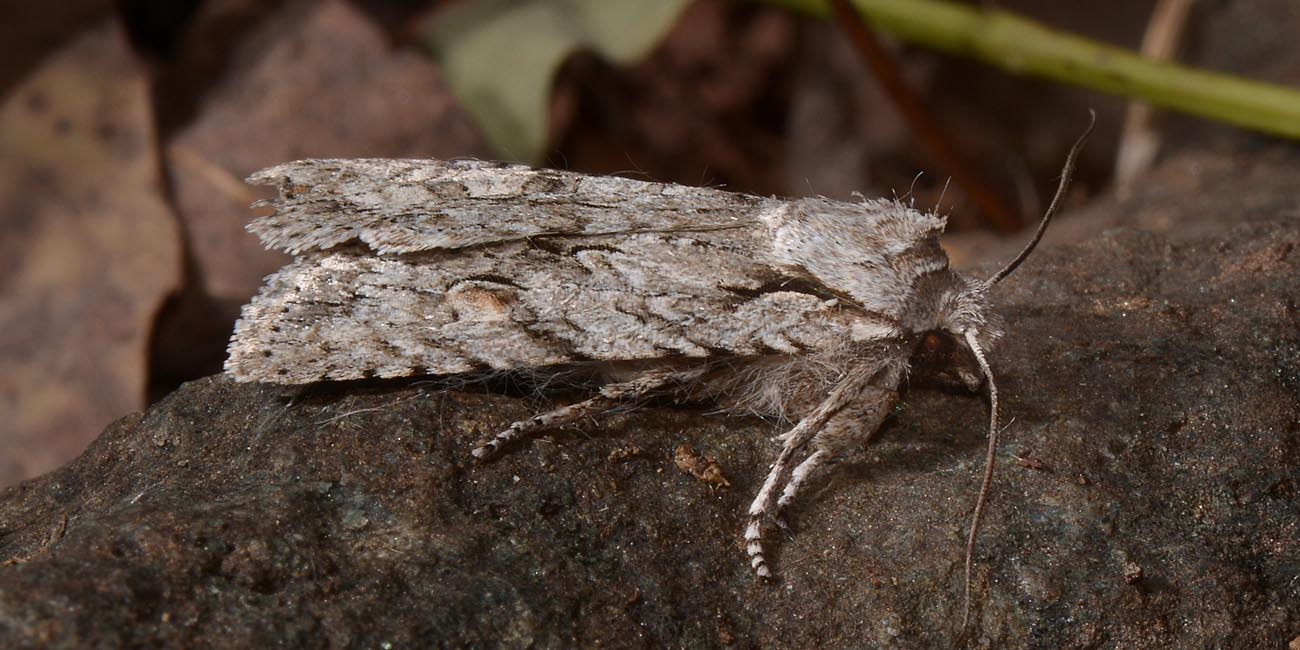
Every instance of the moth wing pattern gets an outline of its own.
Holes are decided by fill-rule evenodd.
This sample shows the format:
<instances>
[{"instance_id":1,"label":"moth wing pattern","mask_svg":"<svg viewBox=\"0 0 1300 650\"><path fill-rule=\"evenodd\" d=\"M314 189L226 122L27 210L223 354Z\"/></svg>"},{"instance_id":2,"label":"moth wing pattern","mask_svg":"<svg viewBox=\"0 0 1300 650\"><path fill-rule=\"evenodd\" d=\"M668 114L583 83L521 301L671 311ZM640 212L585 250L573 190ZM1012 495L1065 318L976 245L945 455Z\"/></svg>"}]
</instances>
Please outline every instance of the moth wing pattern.
<instances>
[{"instance_id":1,"label":"moth wing pattern","mask_svg":"<svg viewBox=\"0 0 1300 650\"><path fill-rule=\"evenodd\" d=\"M356 239L379 254L406 253L513 240L542 235L584 235L636 231L697 230L753 226L755 211L771 200L719 190L609 176L593 176L506 163L472 160L315 159L286 163L257 171L248 178L250 184L278 186L281 195L273 202L274 214L256 219L248 227L268 247L295 254L311 250L324 250Z\"/></svg>"},{"instance_id":2,"label":"moth wing pattern","mask_svg":"<svg viewBox=\"0 0 1300 650\"><path fill-rule=\"evenodd\" d=\"M478 162L326 160L289 163L254 174L253 182L277 182L282 194L273 214L249 226L268 244L298 252L297 260L274 274L243 312L230 346L227 368L237 379L289 383L526 368L578 362L734 355L747 356L823 349L865 332L892 331L890 318L853 310L833 292L775 254L786 202L712 190ZM443 193L459 197L440 203Z\"/></svg>"},{"instance_id":3,"label":"moth wing pattern","mask_svg":"<svg viewBox=\"0 0 1300 650\"><path fill-rule=\"evenodd\" d=\"M754 258L852 297L864 309L896 319L903 317L917 277L947 269L948 260L937 242L946 222L938 215L914 211L895 201L877 200L849 203L823 199L779 200L704 188L607 176L595 176L495 162L471 160L318 159L292 162L257 171L247 179L252 184L278 186L280 197L265 205L275 212L256 219L247 227L268 247L295 254L358 242L380 255L451 249L541 237L591 237L614 234L724 231L741 239L749 229L763 231ZM863 283L863 269L869 269L868 281ZM686 264L675 272L693 270Z\"/></svg>"},{"instance_id":4,"label":"moth wing pattern","mask_svg":"<svg viewBox=\"0 0 1300 650\"><path fill-rule=\"evenodd\" d=\"M745 248L711 248L696 236L646 234L571 241L552 240L542 249L523 240L459 251L440 251L398 256L378 256L356 248L308 253L271 276L261 293L243 310L230 347L227 368L237 379L289 383L527 368L577 362L709 356L721 352L744 356L818 348L848 334L854 320L833 299L779 288L782 279L766 267L744 260ZM647 239L655 239L653 248L669 256L688 255L711 267L712 276L661 274L655 268L669 259L640 253Z\"/></svg>"}]
</instances>

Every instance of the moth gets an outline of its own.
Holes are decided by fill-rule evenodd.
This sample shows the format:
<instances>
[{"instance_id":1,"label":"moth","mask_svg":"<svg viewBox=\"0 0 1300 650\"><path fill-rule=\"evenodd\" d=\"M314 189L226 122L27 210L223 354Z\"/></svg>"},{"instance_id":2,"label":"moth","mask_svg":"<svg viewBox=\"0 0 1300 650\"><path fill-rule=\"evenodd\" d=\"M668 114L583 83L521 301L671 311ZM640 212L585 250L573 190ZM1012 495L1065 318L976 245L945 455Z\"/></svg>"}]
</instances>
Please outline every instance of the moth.
<instances>
[{"instance_id":1,"label":"moth","mask_svg":"<svg viewBox=\"0 0 1300 650\"><path fill-rule=\"evenodd\" d=\"M1079 138L1067 159L1060 186L1033 239L1011 263L987 280L955 273L938 241L946 220L892 200L833 201L823 198L781 199L472 160L305 160L263 169L247 180L280 188L271 213L248 225L266 246L294 254L294 261L269 277L237 322L225 368L236 380L296 384L326 381L500 372L580 372L593 382L594 396L513 424L473 449L473 456L488 461L504 447L555 427L652 397L714 402L727 411L775 416L795 424L780 437L782 447L749 509L744 534L750 565L759 576L769 577L764 535L793 503L810 476L854 447L864 445L893 409L911 371L937 368L957 377L973 392L987 386L990 412L986 469L967 541L965 608L969 609L972 550L992 475L998 424L997 391L986 354L1001 333L1000 319L988 309L988 291L1027 257L1055 212L1084 138Z\"/></svg>"}]
</instances>

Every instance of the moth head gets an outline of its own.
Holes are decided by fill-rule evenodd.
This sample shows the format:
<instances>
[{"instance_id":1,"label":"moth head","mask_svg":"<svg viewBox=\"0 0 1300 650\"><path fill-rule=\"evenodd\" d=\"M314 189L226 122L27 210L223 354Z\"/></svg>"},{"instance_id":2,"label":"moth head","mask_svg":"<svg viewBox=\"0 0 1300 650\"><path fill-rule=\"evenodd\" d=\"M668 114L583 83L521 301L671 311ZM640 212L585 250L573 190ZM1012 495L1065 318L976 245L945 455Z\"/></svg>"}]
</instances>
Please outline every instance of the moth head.
<instances>
[{"instance_id":1,"label":"moth head","mask_svg":"<svg viewBox=\"0 0 1300 650\"><path fill-rule=\"evenodd\" d=\"M968 333L975 338L982 349L988 349L1001 334L1000 323L987 307L987 287L982 281L966 278L954 272L946 272L939 280L942 287L936 294L932 286L924 313L915 313L901 325L910 333L904 337L910 342L911 356L908 363L913 383L948 390L976 392L983 386L985 376L967 340Z\"/></svg>"},{"instance_id":2,"label":"moth head","mask_svg":"<svg viewBox=\"0 0 1300 650\"><path fill-rule=\"evenodd\" d=\"M985 381L986 376L975 349L988 350L1002 334L1001 322L988 307L988 284L952 273L952 285L943 292L931 321L917 333L911 366L919 377L941 386L962 387L970 391L978 391Z\"/></svg>"}]
</instances>

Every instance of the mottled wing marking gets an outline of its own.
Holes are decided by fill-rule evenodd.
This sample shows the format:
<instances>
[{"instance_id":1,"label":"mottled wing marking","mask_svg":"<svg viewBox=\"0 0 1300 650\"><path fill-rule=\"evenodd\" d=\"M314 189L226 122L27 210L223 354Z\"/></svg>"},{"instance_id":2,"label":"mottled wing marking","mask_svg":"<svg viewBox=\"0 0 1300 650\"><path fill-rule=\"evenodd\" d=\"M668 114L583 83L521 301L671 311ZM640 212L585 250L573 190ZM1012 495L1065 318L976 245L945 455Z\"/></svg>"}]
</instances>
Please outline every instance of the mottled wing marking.
<instances>
[{"instance_id":1,"label":"mottled wing marking","mask_svg":"<svg viewBox=\"0 0 1300 650\"><path fill-rule=\"evenodd\" d=\"M263 291L245 308L231 345L227 369L238 379L288 383L465 372L487 368L511 369L595 360L618 360L719 354L752 355L820 349L849 338L867 317L832 298L809 293L762 261L761 246L770 246L762 227L727 232L651 233L506 242L467 249L381 256L357 246L307 253L271 277ZM881 330L888 324L874 323L865 328ZM681 272L687 261L697 272Z\"/></svg>"},{"instance_id":2,"label":"mottled wing marking","mask_svg":"<svg viewBox=\"0 0 1300 650\"><path fill-rule=\"evenodd\" d=\"M824 349L848 340L865 341L898 338L939 300L924 285L949 286L947 259L936 242L944 220L886 200L848 204L823 199L775 200L711 190L476 161L310 160L277 166L254 174L249 182L278 184L282 196L271 204L275 212L249 225L267 244L299 255L297 260L274 275L243 313L231 343L227 368L239 379L288 383L533 367L592 360L625 360L683 356L788 354Z\"/></svg>"},{"instance_id":3,"label":"mottled wing marking","mask_svg":"<svg viewBox=\"0 0 1300 650\"><path fill-rule=\"evenodd\" d=\"M296 161L261 170L247 178L251 184L279 186L281 197L272 203L276 213L254 220L248 227L266 246L292 253L326 249L357 239L382 255L464 247L542 235L575 235L646 231L700 230L746 227L756 223L756 211L778 202L767 199L717 190L602 176L591 176L484 161L339 159Z\"/></svg>"}]
</instances>

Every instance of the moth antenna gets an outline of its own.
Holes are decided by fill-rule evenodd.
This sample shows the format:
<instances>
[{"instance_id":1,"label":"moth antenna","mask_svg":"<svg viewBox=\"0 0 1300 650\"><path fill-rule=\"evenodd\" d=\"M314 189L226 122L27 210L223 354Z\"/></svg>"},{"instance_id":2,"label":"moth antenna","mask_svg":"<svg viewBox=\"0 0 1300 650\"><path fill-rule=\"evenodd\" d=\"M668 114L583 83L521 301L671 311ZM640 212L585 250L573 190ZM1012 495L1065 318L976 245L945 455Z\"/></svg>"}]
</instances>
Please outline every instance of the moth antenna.
<instances>
[{"instance_id":1,"label":"moth antenna","mask_svg":"<svg viewBox=\"0 0 1300 650\"><path fill-rule=\"evenodd\" d=\"M1042 238L1049 223L1057 211L1074 173L1078 155L1094 129L1096 121L1095 110L1089 109L1090 120L1088 126L1071 147L1064 164L1056 192L1050 204L1040 222L1035 234L1031 240L1018 256L988 280L985 284L992 286L1004 278L1017 268L1030 254Z\"/></svg>"},{"instance_id":2,"label":"moth antenna","mask_svg":"<svg viewBox=\"0 0 1300 650\"><path fill-rule=\"evenodd\" d=\"M964 584L965 592L961 625L959 629L959 639L964 635L968 624L971 606L973 557L977 535L989 494L994 473L996 448L998 440L998 393L990 367L973 329L968 329L965 333L965 339L988 381L990 402L990 416L988 442L983 479L972 516L965 553Z\"/></svg>"}]
</instances>

